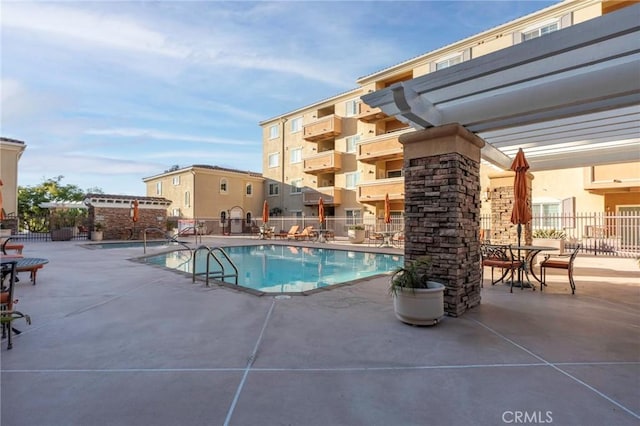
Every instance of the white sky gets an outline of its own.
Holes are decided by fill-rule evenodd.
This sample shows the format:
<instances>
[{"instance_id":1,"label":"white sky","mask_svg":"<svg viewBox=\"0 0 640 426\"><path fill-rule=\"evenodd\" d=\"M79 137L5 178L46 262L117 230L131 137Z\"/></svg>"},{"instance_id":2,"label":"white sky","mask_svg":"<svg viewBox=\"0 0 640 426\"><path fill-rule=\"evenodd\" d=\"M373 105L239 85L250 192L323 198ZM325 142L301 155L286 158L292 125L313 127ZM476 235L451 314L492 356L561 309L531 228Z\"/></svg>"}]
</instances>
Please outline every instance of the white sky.
<instances>
[{"instance_id":1,"label":"white sky","mask_svg":"<svg viewBox=\"0 0 640 426\"><path fill-rule=\"evenodd\" d=\"M23 140L28 146L19 163L19 186L37 185L48 178L64 175L63 184L75 184L84 189L97 187L110 194L145 195L143 178L162 173L173 165L207 164L261 172L261 131L258 122L304 106L356 87L356 79L556 3L548 1L343 1L217 2L213 1L105 2L28 2L2 1L0 8L1 85L0 136Z\"/></svg>"}]
</instances>

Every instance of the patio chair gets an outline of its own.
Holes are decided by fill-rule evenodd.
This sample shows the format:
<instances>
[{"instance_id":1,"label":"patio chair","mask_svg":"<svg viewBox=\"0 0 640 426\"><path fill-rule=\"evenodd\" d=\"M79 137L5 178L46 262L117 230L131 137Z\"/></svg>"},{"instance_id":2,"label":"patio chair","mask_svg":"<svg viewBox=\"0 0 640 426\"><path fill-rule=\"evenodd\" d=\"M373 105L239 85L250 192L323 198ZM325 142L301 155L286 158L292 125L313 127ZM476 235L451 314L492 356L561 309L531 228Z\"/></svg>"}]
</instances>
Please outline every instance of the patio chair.
<instances>
[{"instance_id":1,"label":"patio chair","mask_svg":"<svg viewBox=\"0 0 640 426\"><path fill-rule=\"evenodd\" d=\"M481 244L481 264L482 268L481 275L481 284L483 281L484 271L484 267L491 267L491 284L494 285L499 282L503 281L508 274L511 273L511 279L510 292L513 292L514 277L518 269L519 269L523 266L523 262L516 257L513 253L510 245L497 245ZM499 278L494 280L494 269L501 268L502 274Z\"/></svg>"},{"instance_id":2,"label":"patio chair","mask_svg":"<svg viewBox=\"0 0 640 426\"><path fill-rule=\"evenodd\" d=\"M381 245L384 240L384 236L382 234L372 230L367 230L365 233L365 237L369 246L373 245L372 244L376 246Z\"/></svg>"},{"instance_id":3,"label":"patio chair","mask_svg":"<svg viewBox=\"0 0 640 426\"><path fill-rule=\"evenodd\" d=\"M13 296L16 279L16 261L2 263L1 269L0 290L0 321L2 329L2 339L7 338L7 350L12 349L12 334L20 334L20 331L12 327L12 322L23 317L26 320L27 324L31 324L31 320L29 316L19 311L14 310L14 306L17 302Z\"/></svg>"},{"instance_id":4,"label":"patio chair","mask_svg":"<svg viewBox=\"0 0 640 426\"><path fill-rule=\"evenodd\" d=\"M392 240L393 245L399 247L403 247L404 245L405 237L404 232L398 232L393 235Z\"/></svg>"},{"instance_id":5,"label":"patio chair","mask_svg":"<svg viewBox=\"0 0 640 426\"><path fill-rule=\"evenodd\" d=\"M2 254L7 255L9 254L8 251L12 251L19 255L22 255L22 252L24 248L24 244L20 244L10 243L11 237L7 237L9 238L4 238L0 239L0 250Z\"/></svg>"},{"instance_id":6,"label":"patio chair","mask_svg":"<svg viewBox=\"0 0 640 426\"><path fill-rule=\"evenodd\" d=\"M297 225L292 225L288 232L281 231L277 234L275 235L281 238L293 239L299 228L299 226Z\"/></svg>"},{"instance_id":7,"label":"patio chair","mask_svg":"<svg viewBox=\"0 0 640 426\"><path fill-rule=\"evenodd\" d=\"M314 235L313 230L313 226L308 226L304 228L302 232L294 234L294 238L297 240L311 239Z\"/></svg>"},{"instance_id":8,"label":"patio chair","mask_svg":"<svg viewBox=\"0 0 640 426\"><path fill-rule=\"evenodd\" d=\"M581 246L581 244L577 244L572 252L568 254L546 254L544 260L540 263L541 283L540 287L541 291L546 284L546 272L547 268L562 269L567 270L569 282L573 294L575 294L575 284L573 274L573 269L574 261Z\"/></svg>"}]
</instances>

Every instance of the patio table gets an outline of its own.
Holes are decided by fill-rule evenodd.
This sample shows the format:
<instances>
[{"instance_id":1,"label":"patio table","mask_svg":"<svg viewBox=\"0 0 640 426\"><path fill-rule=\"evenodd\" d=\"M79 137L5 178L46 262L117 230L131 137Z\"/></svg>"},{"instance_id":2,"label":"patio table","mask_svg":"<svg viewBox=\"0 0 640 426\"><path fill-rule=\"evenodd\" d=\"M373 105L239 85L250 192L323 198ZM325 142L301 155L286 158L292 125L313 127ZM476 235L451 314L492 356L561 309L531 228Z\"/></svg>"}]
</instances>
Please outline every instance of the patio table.
<instances>
[{"instance_id":1,"label":"patio table","mask_svg":"<svg viewBox=\"0 0 640 426\"><path fill-rule=\"evenodd\" d=\"M537 282L542 284L542 280L535 274L533 267L533 261L538 254L543 251L557 251L557 247L527 245L522 245L518 246L511 246L512 251L517 252L522 264L518 271L518 278L517 285L514 281L514 286L521 286L528 287L532 286L529 276L530 273ZM521 251L527 252L523 257L520 255ZM523 272L526 277L526 281L523 281Z\"/></svg>"},{"instance_id":2,"label":"patio table","mask_svg":"<svg viewBox=\"0 0 640 426\"><path fill-rule=\"evenodd\" d=\"M36 284L37 271L49 262L48 259L40 258L15 258L16 264L16 272L30 272L30 278L33 285L37 285Z\"/></svg>"}]
</instances>

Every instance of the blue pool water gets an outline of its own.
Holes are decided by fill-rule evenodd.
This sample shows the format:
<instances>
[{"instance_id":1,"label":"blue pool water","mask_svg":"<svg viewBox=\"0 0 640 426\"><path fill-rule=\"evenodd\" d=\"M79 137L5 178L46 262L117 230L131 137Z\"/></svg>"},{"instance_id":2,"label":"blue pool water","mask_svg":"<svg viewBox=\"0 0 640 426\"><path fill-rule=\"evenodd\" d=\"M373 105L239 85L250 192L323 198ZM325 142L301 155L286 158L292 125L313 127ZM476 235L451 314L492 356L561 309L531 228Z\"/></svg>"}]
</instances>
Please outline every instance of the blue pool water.
<instances>
[{"instance_id":1,"label":"blue pool water","mask_svg":"<svg viewBox=\"0 0 640 426\"><path fill-rule=\"evenodd\" d=\"M267 293L303 292L389 272L402 265L404 259L402 255L370 253L322 248L299 247L276 245L257 245L253 246L225 247L225 251L239 269L238 285ZM187 251L174 251L144 258L143 262L162 266L192 274L193 261ZM196 273L206 273L206 251L201 250L196 253ZM210 261L210 271L215 271L220 269L215 261ZM230 283L234 283L234 279L225 279Z\"/></svg>"}]
</instances>

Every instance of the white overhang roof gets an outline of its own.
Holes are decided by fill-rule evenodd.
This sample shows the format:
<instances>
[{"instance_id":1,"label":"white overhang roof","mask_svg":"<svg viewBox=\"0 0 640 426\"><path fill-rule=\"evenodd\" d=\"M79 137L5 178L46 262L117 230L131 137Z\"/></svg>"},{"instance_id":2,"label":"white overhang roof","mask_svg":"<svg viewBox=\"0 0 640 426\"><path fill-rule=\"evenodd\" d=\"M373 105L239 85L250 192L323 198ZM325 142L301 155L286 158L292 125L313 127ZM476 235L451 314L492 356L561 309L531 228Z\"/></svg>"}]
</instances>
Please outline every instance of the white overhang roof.
<instances>
[{"instance_id":1,"label":"white overhang roof","mask_svg":"<svg viewBox=\"0 0 640 426\"><path fill-rule=\"evenodd\" d=\"M508 169L518 148L524 149L532 171L547 170L634 161L640 160L640 4L638 4L499 51L362 96L365 103L420 129L452 123L459 123L485 140L487 144L482 151L483 159L503 169Z\"/></svg>"}]
</instances>

